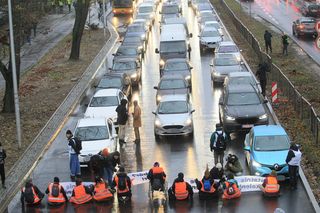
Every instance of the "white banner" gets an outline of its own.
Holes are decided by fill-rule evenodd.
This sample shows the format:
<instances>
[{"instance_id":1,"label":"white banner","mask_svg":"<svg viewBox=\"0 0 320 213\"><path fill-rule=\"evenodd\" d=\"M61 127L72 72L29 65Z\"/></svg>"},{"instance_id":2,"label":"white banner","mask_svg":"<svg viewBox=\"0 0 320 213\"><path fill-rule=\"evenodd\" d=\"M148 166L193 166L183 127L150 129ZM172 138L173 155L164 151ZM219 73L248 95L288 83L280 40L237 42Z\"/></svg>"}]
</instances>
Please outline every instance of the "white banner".
<instances>
[{"instance_id":1,"label":"white banner","mask_svg":"<svg viewBox=\"0 0 320 213\"><path fill-rule=\"evenodd\" d=\"M128 175L130 178L132 182L132 185L137 185L145 183L147 183L150 181L147 178L148 171L141 171L143 172L128 173Z\"/></svg>"},{"instance_id":2,"label":"white banner","mask_svg":"<svg viewBox=\"0 0 320 213\"><path fill-rule=\"evenodd\" d=\"M60 182L60 183L63 187L65 191L68 198L70 198L72 194L73 189L75 186L75 182ZM93 182L83 182L82 181L83 185L88 186L92 185L95 183Z\"/></svg>"},{"instance_id":3,"label":"white banner","mask_svg":"<svg viewBox=\"0 0 320 213\"><path fill-rule=\"evenodd\" d=\"M241 191L242 192L259 191L261 191L260 190L259 186L262 185L263 181L264 181L265 177L253 176L239 176L234 178L237 180L239 187Z\"/></svg>"}]
</instances>

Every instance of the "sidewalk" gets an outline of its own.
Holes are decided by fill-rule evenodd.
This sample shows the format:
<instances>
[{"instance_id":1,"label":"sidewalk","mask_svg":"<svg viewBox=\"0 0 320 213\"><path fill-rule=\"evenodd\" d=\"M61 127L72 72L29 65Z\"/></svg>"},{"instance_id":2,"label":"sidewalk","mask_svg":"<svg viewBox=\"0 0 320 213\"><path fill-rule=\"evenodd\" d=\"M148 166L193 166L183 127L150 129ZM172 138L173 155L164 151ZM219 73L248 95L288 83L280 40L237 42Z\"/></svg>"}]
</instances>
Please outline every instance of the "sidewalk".
<instances>
[{"instance_id":1,"label":"sidewalk","mask_svg":"<svg viewBox=\"0 0 320 213\"><path fill-rule=\"evenodd\" d=\"M65 14L49 14L41 19L37 27L36 37L35 38L32 31L31 44L27 43L24 44L21 49L21 55L20 76L27 70L34 65L47 53L60 41L67 35L72 32L74 21L75 14L73 9L72 13L67 13L67 8L65 8ZM2 75L0 75L0 89L4 88L5 84L5 80L4 80Z\"/></svg>"}]
</instances>

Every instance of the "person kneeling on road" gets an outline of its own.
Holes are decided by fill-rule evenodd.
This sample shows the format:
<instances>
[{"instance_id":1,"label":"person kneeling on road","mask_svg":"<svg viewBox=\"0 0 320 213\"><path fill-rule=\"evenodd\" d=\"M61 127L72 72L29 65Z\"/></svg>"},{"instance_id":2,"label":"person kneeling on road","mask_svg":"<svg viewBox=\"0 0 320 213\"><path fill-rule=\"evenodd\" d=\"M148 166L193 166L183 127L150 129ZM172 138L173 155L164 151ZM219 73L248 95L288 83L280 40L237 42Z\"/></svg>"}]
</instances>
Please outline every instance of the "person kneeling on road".
<instances>
[{"instance_id":1,"label":"person kneeling on road","mask_svg":"<svg viewBox=\"0 0 320 213\"><path fill-rule=\"evenodd\" d=\"M87 187L83 185L81 180L82 179L78 178L76 180L76 185L73 190L72 193L72 195L70 199L70 202L74 204L84 204L90 202L92 199L91 190Z\"/></svg>"},{"instance_id":2,"label":"person kneeling on road","mask_svg":"<svg viewBox=\"0 0 320 213\"><path fill-rule=\"evenodd\" d=\"M58 206L62 205L68 201L68 196L67 198L66 193L63 187L59 182L60 182L58 177L54 177L54 181L48 185L48 187L45 192L47 195L48 193L48 204L51 206Z\"/></svg>"},{"instance_id":3,"label":"person kneeling on road","mask_svg":"<svg viewBox=\"0 0 320 213\"><path fill-rule=\"evenodd\" d=\"M188 198L192 199L193 197L193 190L189 183L185 182L184 179L184 175L183 173L179 173L178 176L178 178L176 178L173 184L169 190L168 189L169 199L172 200L187 200Z\"/></svg>"},{"instance_id":4,"label":"person kneeling on road","mask_svg":"<svg viewBox=\"0 0 320 213\"><path fill-rule=\"evenodd\" d=\"M109 189L107 184L101 177L97 176L96 178L95 176L95 182L93 194L93 199L98 202L102 202L111 200L113 197L113 195Z\"/></svg>"},{"instance_id":5,"label":"person kneeling on road","mask_svg":"<svg viewBox=\"0 0 320 213\"><path fill-rule=\"evenodd\" d=\"M131 190L131 185L132 185L131 181L129 177L125 171L124 167L121 166L119 169L119 171L115 176L113 182L113 187L117 187L117 191L118 201L120 197L128 197L130 201L132 195Z\"/></svg>"},{"instance_id":6,"label":"person kneeling on road","mask_svg":"<svg viewBox=\"0 0 320 213\"><path fill-rule=\"evenodd\" d=\"M277 196L279 195L280 185L278 184L277 175L276 171L272 170L272 172L265 178L263 183L259 188L263 191L264 195L269 196Z\"/></svg>"},{"instance_id":7,"label":"person kneeling on road","mask_svg":"<svg viewBox=\"0 0 320 213\"><path fill-rule=\"evenodd\" d=\"M229 171L236 175L237 176L241 175L243 171L243 169L239 160L237 156L233 154L229 154L226 160L227 162L225 166L225 170Z\"/></svg>"},{"instance_id":8,"label":"person kneeling on road","mask_svg":"<svg viewBox=\"0 0 320 213\"><path fill-rule=\"evenodd\" d=\"M215 184L214 180L210 178L210 173L208 167L207 167L203 177L201 181L200 181L197 179L195 179L196 184L199 191L199 196L200 200L207 200L215 198L218 198L219 193L218 192L217 187L218 189L218 184Z\"/></svg>"},{"instance_id":9,"label":"person kneeling on road","mask_svg":"<svg viewBox=\"0 0 320 213\"><path fill-rule=\"evenodd\" d=\"M42 199L43 199L44 195L38 188L37 186L33 185L32 180L33 179L29 179L21 190L21 198L20 198L23 208L25 203L29 206L35 206L41 203Z\"/></svg>"},{"instance_id":10,"label":"person kneeling on road","mask_svg":"<svg viewBox=\"0 0 320 213\"><path fill-rule=\"evenodd\" d=\"M228 180L224 182L223 187L224 190L222 198L225 199L232 199L237 198L241 196L241 192L238 185L237 181L234 179L234 175L233 174L229 174L227 177Z\"/></svg>"},{"instance_id":11,"label":"person kneeling on road","mask_svg":"<svg viewBox=\"0 0 320 213\"><path fill-rule=\"evenodd\" d=\"M155 162L153 166L149 171L147 177L150 181L151 187L152 185L152 190L159 190L164 191L164 184L166 179L166 175L163 169L158 162Z\"/></svg>"}]
</instances>

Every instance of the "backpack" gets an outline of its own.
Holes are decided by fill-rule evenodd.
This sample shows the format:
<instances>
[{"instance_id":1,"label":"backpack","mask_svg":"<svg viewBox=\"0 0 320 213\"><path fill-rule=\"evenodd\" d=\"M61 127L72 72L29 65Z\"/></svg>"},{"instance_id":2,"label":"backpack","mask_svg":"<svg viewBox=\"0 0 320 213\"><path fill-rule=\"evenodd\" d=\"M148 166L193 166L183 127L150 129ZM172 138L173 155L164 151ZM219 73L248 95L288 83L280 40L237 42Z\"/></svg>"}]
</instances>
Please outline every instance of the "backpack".
<instances>
[{"instance_id":1,"label":"backpack","mask_svg":"<svg viewBox=\"0 0 320 213\"><path fill-rule=\"evenodd\" d=\"M216 148L219 149L225 150L226 148L226 142L223 131L220 135L218 132L216 132L217 136L216 144Z\"/></svg>"},{"instance_id":2,"label":"backpack","mask_svg":"<svg viewBox=\"0 0 320 213\"><path fill-rule=\"evenodd\" d=\"M229 181L229 186L227 188L227 193L228 195L232 195L235 194L235 189L234 191L233 184L235 183L230 183Z\"/></svg>"},{"instance_id":3,"label":"backpack","mask_svg":"<svg viewBox=\"0 0 320 213\"><path fill-rule=\"evenodd\" d=\"M51 195L54 197L58 197L60 192L59 187L59 185L55 184L53 184L51 191Z\"/></svg>"},{"instance_id":4,"label":"backpack","mask_svg":"<svg viewBox=\"0 0 320 213\"><path fill-rule=\"evenodd\" d=\"M153 180L152 189L154 190L158 190L162 188L162 184L160 179L158 178L157 178Z\"/></svg>"},{"instance_id":5,"label":"backpack","mask_svg":"<svg viewBox=\"0 0 320 213\"><path fill-rule=\"evenodd\" d=\"M210 191L211 189L211 185L210 180L206 179L208 180L204 180L203 182L203 186L205 191Z\"/></svg>"},{"instance_id":6,"label":"backpack","mask_svg":"<svg viewBox=\"0 0 320 213\"><path fill-rule=\"evenodd\" d=\"M34 203L34 199L33 188L31 187L26 187L24 193L24 198L27 203L30 204Z\"/></svg>"},{"instance_id":7,"label":"backpack","mask_svg":"<svg viewBox=\"0 0 320 213\"><path fill-rule=\"evenodd\" d=\"M119 188L117 189L124 190L127 188L126 179L125 177L119 177L119 178L118 181L119 179L118 185L117 187Z\"/></svg>"},{"instance_id":8,"label":"backpack","mask_svg":"<svg viewBox=\"0 0 320 213\"><path fill-rule=\"evenodd\" d=\"M80 152L82 149L82 142L79 138L75 137L74 139L75 143L75 147L76 149L75 150L77 154L80 154Z\"/></svg>"}]
</instances>

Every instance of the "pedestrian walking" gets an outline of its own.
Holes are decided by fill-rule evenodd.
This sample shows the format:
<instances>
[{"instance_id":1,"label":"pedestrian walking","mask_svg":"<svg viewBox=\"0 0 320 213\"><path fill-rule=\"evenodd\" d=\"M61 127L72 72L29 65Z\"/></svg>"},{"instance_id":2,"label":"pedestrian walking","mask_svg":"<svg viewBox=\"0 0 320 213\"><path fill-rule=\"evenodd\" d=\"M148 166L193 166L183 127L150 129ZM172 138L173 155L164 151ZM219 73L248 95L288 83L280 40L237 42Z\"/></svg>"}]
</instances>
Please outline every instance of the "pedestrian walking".
<instances>
[{"instance_id":1,"label":"pedestrian walking","mask_svg":"<svg viewBox=\"0 0 320 213\"><path fill-rule=\"evenodd\" d=\"M128 118L128 111L126 105L127 105L127 101L126 99L122 99L119 106L116 108L117 116L117 122L119 126L119 130L118 134L119 138L119 143L121 144L126 143L125 141L125 137L126 125Z\"/></svg>"},{"instance_id":2,"label":"pedestrian walking","mask_svg":"<svg viewBox=\"0 0 320 213\"><path fill-rule=\"evenodd\" d=\"M38 25L37 21L34 20L32 23L32 26L34 37L36 37L37 23Z\"/></svg>"},{"instance_id":3,"label":"pedestrian walking","mask_svg":"<svg viewBox=\"0 0 320 213\"><path fill-rule=\"evenodd\" d=\"M0 173L2 184L2 188L4 189L6 188L5 183L5 169L4 164L5 166L5 160L7 156L6 157L6 152L4 148L3 149L1 142L0 145Z\"/></svg>"},{"instance_id":4,"label":"pedestrian walking","mask_svg":"<svg viewBox=\"0 0 320 213\"><path fill-rule=\"evenodd\" d=\"M220 123L216 124L216 129L212 134L210 140L210 150L214 152L214 161L216 165L219 161L223 166L223 163L224 153L226 149L226 145L228 140L228 135L224 132L222 127Z\"/></svg>"},{"instance_id":5,"label":"pedestrian walking","mask_svg":"<svg viewBox=\"0 0 320 213\"><path fill-rule=\"evenodd\" d=\"M269 71L268 65L264 62L258 65L258 69L256 73L257 78L258 77L260 84L262 92L261 92L264 97L266 94L267 75L267 71L268 73Z\"/></svg>"},{"instance_id":6,"label":"pedestrian walking","mask_svg":"<svg viewBox=\"0 0 320 213\"><path fill-rule=\"evenodd\" d=\"M72 0L67 0L68 10L70 14L71 10Z\"/></svg>"},{"instance_id":7,"label":"pedestrian walking","mask_svg":"<svg viewBox=\"0 0 320 213\"><path fill-rule=\"evenodd\" d=\"M132 103L134 103L134 110L132 114L133 116L133 124L135 136L135 141L133 142L138 143L140 142L140 134L139 129L141 126L141 109L139 105L138 106L138 101L136 100Z\"/></svg>"},{"instance_id":8,"label":"pedestrian walking","mask_svg":"<svg viewBox=\"0 0 320 213\"><path fill-rule=\"evenodd\" d=\"M286 160L287 165L288 163L289 171L290 185L292 190L297 189L298 170L299 168L302 154L300 150L298 145L294 144L291 144Z\"/></svg>"},{"instance_id":9,"label":"pedestrian walking","mask_svg":"<svg viewBox=\"0 0 320 213\"><path fill-rule=\"evenodd\" d=\"M289 40L288 36L284 33L283 32L282 39L283 49L282 54L284 55L288 55L288 50Z\"/></svg>"},{"instance_id":10,"label":"pedestrian walking","mask_svg":"<svg viewBox=\"0 0 320 213\"><path fill-rule=\"evenodd\" d=\"M79 155L82 148L81 145L81 141L73 136L71 130L67 130L66 134L67 140L68 138L69 154L70 172L70 176L72 181L75 181L75 176L76 176L80 177L81 175L80 164L78 156Z\"/></svg>"},{"instance_id":11,"label":"pedestrian walking","mask_svg":"<svg viewBox=\"0 0 320 213\"><path fill-rule=\"evenodd\" d=\"M266 29L264 35L265 45L267 55L270 49L270 53L272 53L272 34L267 30Z\"/></svg>"}]
</instances>

